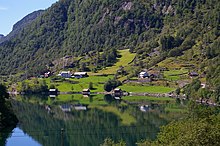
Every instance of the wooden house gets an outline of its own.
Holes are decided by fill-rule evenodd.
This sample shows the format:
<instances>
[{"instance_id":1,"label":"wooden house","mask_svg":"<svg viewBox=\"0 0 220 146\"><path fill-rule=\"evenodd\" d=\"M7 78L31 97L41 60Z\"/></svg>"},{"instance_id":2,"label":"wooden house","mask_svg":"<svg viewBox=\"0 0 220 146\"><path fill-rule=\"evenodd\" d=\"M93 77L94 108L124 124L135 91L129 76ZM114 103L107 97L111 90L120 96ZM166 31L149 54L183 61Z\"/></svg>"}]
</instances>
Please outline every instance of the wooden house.
<instances>
[{"instance_id":1,"label":"wooden house","mask_svg":"<svg viewBox=\"0 0 220 146\"><path fill-rule=\"evenodd\" d=\"M82 94L85 95L90 95L90 89L83 89Z\"/></svg>"},{"instance_id":2,"label":"wooden house","mask_svg":"<svg viewBox=\"0 0 220 146\"><path fill-rule=\"evenodd\" d=\"M119 97L123 95L123 91L119 88L115 88L113 91L113 95L116 97Z\"/></svg>"}]
</instances>

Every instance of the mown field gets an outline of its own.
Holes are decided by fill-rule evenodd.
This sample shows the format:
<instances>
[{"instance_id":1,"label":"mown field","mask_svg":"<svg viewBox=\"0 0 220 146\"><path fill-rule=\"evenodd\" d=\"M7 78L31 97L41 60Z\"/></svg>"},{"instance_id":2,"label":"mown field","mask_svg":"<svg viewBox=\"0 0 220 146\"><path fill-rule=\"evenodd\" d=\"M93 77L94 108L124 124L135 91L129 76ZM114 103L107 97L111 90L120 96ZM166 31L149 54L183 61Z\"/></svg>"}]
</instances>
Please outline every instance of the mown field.
<instances>
[{"instance_id":1,"label":"mown field","mask_svg":"<svg viewBox=\"0 0 220 146\"><path fill-rule=\"evenodd\" d=\"M166 87L162 86L152 86L144 85L142 86L138 85L134 86L125 84L119 87L121 88L121 89L126 91L129 92L136 92L136 93L140 92L144 93L142 92L151 93L168 93L175 90L175 88Z\"/></svg>"},{"instance_id":2,"label":"mown field","mask_svg":"<svg viewBox=\"0 0 220 146\"><path fill-rule=\"evenodd\" d=\"M117 70L118 70L120 66L126 67L134 58L135 57L135 53L131 53L130 54L129 49L124 49L126 50L119 50L119 53L121 56L116 63L116 64L110 67L108 67L104 69L99 71L98 73L103 74L115 74Z\"/></svg>"},{"instance_id":3,"label":"mown field","mask_svg":"<svg viewBox=\"0 0 220 146\"><path fill-rule=\"evenodd\" d=\"M110 79L113 78L113 75L107 75L105 76L90 76L85 78L77 79L65 79L65 81L59 82L51 82L49 78L47 79L47 83L50 87L51 84L54 84L57 89L62 92L66 92L70 91L75 92L80 92L84 89L89 88L89 84L91 83L93 88L90 90L93 92L103 92L104 90L104 83Z\"/></svg>"}]
</instances>

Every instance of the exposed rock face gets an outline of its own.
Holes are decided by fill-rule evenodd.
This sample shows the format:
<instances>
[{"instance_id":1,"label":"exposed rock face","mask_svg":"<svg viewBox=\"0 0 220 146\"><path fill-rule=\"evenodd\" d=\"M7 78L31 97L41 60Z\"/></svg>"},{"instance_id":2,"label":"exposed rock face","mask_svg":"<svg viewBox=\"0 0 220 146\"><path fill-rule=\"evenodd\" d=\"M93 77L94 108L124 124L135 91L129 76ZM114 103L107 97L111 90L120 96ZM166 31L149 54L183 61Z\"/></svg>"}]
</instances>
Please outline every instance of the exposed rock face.
<instances>
[{"instance_id":1,"label":"exposed rock face","mask_svg":"<svg viewBox=\"0 0 220 146\"><path fill-rule=\"evenodd\" d=\"M4 43L2 42L9 40L13 38L24 28L29 24L32 22L45 11L43 10L37 10L39 11L35 11L29 14L15 24L14 25L12 30L7 36L1 35L0 36L0 43Z\"/></svg>"}]
</instances>

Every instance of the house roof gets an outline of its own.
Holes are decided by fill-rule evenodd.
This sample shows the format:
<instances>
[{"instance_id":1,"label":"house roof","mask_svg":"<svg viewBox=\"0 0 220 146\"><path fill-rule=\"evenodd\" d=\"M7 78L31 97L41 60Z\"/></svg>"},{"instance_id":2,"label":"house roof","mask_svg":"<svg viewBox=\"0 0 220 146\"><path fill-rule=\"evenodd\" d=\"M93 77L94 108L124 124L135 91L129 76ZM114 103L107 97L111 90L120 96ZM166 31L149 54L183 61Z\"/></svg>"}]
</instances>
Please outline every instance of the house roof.
<instances>
[{"instance_id":1,"label":"house roof","mask_svg":"<svg viewBox=\"0 0 220 146\"><path fill-rule=\"evenodd\" d=\"M56 89L49 89L50 92L54 92L58 90Z\"/></svg>"},{"instance_id":2,"label":"house roof","mask_svg":"<svg viewBox=\"0 0 220 146\"><path fill-rule=\"evenodd\" d=\"M86 72L75 72L74 75L86 75L88 73Z\"/></svg>"},{"instance_id":3,"label":"house roof","mask_svg":"<svg viewBox=\"0 0 220 146\"><path fill-rule=\"evenodd\" d=\"M91 90L89 89L83 89L83 92L89 92Z\"/></svg>"},{"instance_id":4,"label":"house roof","mask_svg":"<svg viewBox=\"0 0 220 146\"><path fill-rule=\"evenodd\" d=\"M147 74L147 72L141 72L138 74L142 75Z\"/></svg>"},{"instance_id":5,"label":"house roof","mask_svg":"<svg viewBox=\"0 0 220 146\"><path fill-rule=\"evenodd\" d=\"M68 74L71 72L69 71L61 71L60 75L61 74L65 74L63 73Z\"/></svg>"}]
</instances>

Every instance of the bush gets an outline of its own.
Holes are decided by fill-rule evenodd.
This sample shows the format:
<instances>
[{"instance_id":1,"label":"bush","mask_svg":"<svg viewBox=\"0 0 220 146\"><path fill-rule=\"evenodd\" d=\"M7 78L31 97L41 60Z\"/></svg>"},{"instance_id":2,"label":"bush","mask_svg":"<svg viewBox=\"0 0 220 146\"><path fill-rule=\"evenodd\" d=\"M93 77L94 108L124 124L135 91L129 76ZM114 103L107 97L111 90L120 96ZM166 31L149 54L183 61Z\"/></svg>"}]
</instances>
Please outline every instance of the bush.
<instances>
[{"instance_id":1,"label":"bush","mask_svg":"<svg viewBox=\"0 0 220 146\"><path fill-rule=\"evenodd\" d=\"M111 79L107 81L104 86L104 90L108 92L109 92L113 89L123 84L118 80L114 79Z\"/></svg>"}]
</instances>

